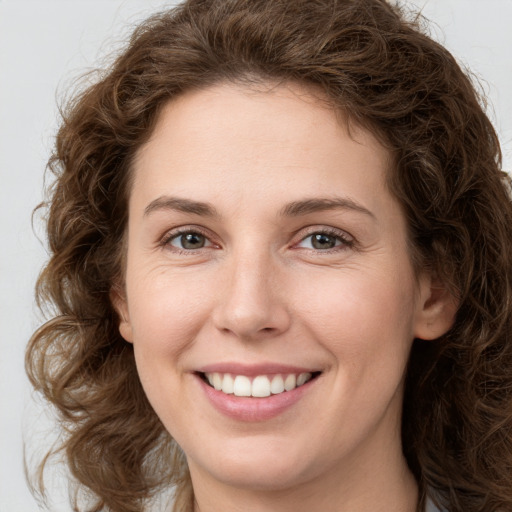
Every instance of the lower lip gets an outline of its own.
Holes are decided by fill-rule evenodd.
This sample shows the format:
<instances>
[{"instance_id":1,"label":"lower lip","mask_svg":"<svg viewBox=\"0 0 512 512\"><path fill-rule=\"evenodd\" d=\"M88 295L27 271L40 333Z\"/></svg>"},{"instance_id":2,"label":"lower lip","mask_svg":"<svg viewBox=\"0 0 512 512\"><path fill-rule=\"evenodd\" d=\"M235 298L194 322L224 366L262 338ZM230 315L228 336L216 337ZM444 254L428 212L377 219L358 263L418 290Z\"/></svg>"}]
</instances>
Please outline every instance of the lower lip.
<instances>
[{"instance_id":1,"label":"lower lip","mask_svg":"<svg viewBox=\"0 0 512 512\"><path fill-rule=\"evenodd\" d=\"M317 378L311 380L301 386L289 391L263 398L245 397L240 397L230 394L226 394L213 388L204 382L201 377L197 375L196 377L210 402L217 410L226 416L239 421L250 422L257 422L271 419L283 413L299 401L315 383Z\"/></svg>"}]
</instances>

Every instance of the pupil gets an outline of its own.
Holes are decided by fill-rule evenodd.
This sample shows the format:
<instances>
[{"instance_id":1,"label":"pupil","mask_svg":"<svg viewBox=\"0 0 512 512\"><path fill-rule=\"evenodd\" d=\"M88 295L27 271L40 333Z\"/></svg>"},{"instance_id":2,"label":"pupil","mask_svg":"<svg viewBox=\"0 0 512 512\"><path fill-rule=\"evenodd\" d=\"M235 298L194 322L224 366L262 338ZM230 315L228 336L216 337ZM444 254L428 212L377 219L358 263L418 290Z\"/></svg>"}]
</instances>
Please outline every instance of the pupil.
<instances>
[{"instance_id":1,"label":"pupil","mask_svg":"<svg viewBox=\"0 0 512 512\"><path fill-rule=\"evenodd\" d=\"M199 234L195 233L187 233L189 234L182 235L181 239L182 247L186 249L193 249L202 248L205 242L203 236Z\"/></svg>"},{"instance_id":2,"label":"pupil","mask_svg":"<svg viewBox=\"0 0 512 512\"><path fill-rule=\"evenodd\" d=\"M334 237L330 235L320 233L314 235L312 240L312 244L314 248L321 249L329 249L335 247L336 242Z\"/></svg>"}]
</instances>

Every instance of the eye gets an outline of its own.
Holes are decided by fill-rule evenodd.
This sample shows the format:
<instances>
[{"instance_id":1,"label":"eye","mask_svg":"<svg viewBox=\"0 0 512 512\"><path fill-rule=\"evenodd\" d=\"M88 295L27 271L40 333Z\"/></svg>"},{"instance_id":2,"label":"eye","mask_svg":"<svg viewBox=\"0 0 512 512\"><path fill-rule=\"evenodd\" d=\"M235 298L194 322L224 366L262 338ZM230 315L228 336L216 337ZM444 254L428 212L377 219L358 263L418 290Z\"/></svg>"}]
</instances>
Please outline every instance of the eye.
<instances>
[{"instance_id":1,"label":"eye","mask_svg":"<svg viewBox=\"0 0 512 512\"><path fill-rule=\"evenodd\" d=\"M213 245L212 244L205 235L196 231L188 231L184 232L171 234L164 243L181 250L195 250L210 246Z\"/></svg>"},{"instance_id":2,"label":"eye","mask_svg":"<svg viewBox=\"0 0 512 512\"><path fill-rule=\"evenodd\" d=\"M302 239L297 246L303 248L317 250L328 250L343 246L345 247L353 245L353 241L346 235L338 232L320 231L310 234Z\"/></svg>"}]
</instances>

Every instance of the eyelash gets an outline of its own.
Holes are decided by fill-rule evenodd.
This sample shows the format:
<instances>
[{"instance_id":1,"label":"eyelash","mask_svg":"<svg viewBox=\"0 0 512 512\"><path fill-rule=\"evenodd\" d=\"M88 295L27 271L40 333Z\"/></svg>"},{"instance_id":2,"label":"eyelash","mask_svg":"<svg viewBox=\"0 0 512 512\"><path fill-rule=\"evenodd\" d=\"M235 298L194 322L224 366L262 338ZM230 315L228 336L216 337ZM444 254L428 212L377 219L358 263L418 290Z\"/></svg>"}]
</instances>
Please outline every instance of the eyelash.
<instances>
[{"instance_id":1,"label":"eyelash","mask_svg":"<svg viewBox=\"0 0 512 512\"><path fill-rule=\"evenodd\" d=\"M162 247L170 248L174 252L179 254L192 255L203 248L215 247L215 243L211 241L209 235L197 227L183 227L172 231L166 234L159 243ZM293 244L293 249L300 249L299 244L311 237L315 235L324 235L335 238L340 244L328 249L302 248L312 252L327 254L354 247L356 241L343 231L332 228L324 228L313 228L295 244ZM199 235L205 238L209 245L194 249L183 249L171 245L171 242L179 237L188 234L192 234Z\"/></svg>"},{"instance_id":2,"label":"eyelash","mask_svg":"<svg viewBox=\"0 0 512 512\"><path fill-rule=\"evenodd\" d=\"M179 254L190 255L196 254L196 251L203 249L203 247L196 249L183 249L171 245L172 240L176 239L183 235L192 234L199 235L203 237L211 244L205 247L216 246L210 239L209 235L202 230L197 227L190 227L190 226L177 229L167 233L162 239L159 245L163 247L170 248L174 252Z\"/></svg>"},{"instance_id":3,"label":"eyelash","mask_svg":"<svg viewBox=\"0 0 512 512\"><path fill-rule=\"evenodd\" d=\"M340 230L333 228L327 228L324 227L320 228L313 228L304 236L300 240L297 244L294 244L294 247L303 242L309 238L315 235L324 235L335 238L336 240L341 242L340 244L328 249L323 249L305 248L305 249L320 253L327 254L354 247L355 243L354 239L346 233Z\"/></svg>"}]
</instances>

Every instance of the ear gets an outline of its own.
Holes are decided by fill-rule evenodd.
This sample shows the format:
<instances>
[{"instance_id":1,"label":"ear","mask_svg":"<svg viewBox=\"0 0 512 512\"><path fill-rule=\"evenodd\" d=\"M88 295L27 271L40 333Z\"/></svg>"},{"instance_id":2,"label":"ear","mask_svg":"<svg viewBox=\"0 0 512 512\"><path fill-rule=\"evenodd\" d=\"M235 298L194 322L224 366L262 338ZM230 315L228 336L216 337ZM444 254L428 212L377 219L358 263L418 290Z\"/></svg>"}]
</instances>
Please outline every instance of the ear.
<instances>
[{"instance_id":1,"label":"ear","mask_svg":"<svg viewBox=\"0 0 512 512\"><path fill-rule=\"evenodd\" d=\"M119 317L119 331L122 337L128 342L133 343L133 331L130 319L126 297L126 294L122 286L114 285L110 292L110 299L113 306Z\"/></svg>"},{"instance_id":2,"label":"ear","mask_svg":"<svg viewBox=\"0 0 512 512\"><path fill-rule=\"evenodd\" d=\"M452 295L444 284L434 276L430 275L424 275L419 278L420 290L420 295L418 303L414 333L415 338L427 340L432 340L438 338L444 334L453 326L458 306L458 300Z\"/></svg>"}]
</instances>

